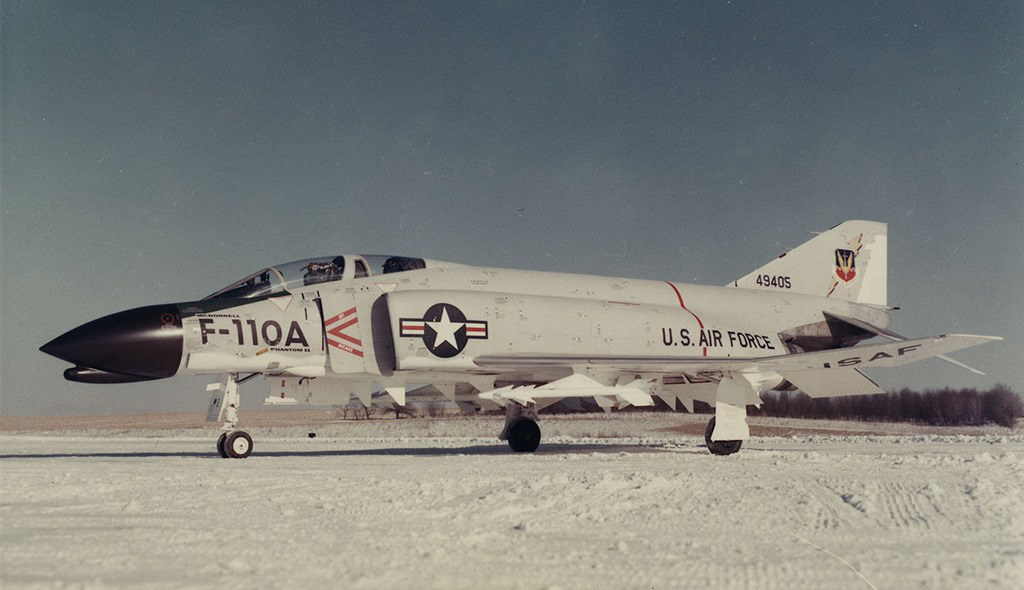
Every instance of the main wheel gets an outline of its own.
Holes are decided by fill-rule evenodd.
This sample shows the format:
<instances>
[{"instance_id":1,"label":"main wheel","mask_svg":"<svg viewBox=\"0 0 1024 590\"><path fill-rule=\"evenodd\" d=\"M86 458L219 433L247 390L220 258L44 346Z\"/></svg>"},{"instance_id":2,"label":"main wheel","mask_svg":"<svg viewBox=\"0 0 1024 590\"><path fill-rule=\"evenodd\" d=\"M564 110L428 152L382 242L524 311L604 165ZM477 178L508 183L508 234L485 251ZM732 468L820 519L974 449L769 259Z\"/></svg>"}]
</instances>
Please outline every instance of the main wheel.
<instances>
[{"instance_id":1,"label":"main wheel","mask_svg":"<svg viewBox=\"0 0 1024 590\"><path fill-rule=\"evenodd\" d=\"M730 440L712 441L711 437L715 426L715 418L713 417L709 422L706 429L705 436L706 444L710 452L715 455L729 455L739 451L742 445L743 440Z\"/></svg>"},{"instance_id":2,"label":"main wheel","mask_svg":"<svg viewBox=\"0 0 1024 590\"><path fill-rule=\"evenodd\" d=\"M539 427L535 421L527 418L519 418L510 425L507 433L509 445L514 452L533 452L538 448L541 437L541 433Z\"/></svg>"},{"instance_id":3,"label":"main wheel","mask_svg":"<svg viewBox=\"0 0 1024 590\"><path fill-rule=\"evenodd\" d=\"M245 458L249 456L252 450L253 444L252 438L245 431L236 431L228 434L224 442L223 447L228 457L233 458Z\"/></svg>"},{"instance_id":4,"label":"main wheel","mask_svg":"<svg viewBox=\"0 0 1024 590\"><path fill-rule=\"evenodd\" d=\"M224 445L228 433L224 431L219 437L217 441L217 450L219 455L223 458L228 458L228 455Z\"/></svg>"}]
</instances>

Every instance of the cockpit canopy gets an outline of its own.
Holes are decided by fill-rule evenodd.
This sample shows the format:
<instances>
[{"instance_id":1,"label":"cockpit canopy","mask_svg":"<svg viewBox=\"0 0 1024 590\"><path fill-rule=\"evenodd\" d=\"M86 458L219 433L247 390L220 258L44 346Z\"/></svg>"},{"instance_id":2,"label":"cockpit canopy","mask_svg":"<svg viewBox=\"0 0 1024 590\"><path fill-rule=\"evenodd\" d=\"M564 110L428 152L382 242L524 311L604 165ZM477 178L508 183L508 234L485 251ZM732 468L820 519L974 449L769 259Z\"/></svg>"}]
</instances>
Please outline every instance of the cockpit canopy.
<instances>
[{"instance_id":1,"label":"cockpit canopy","mask_svg":"<svg viewBox=\"0 0 1024 590\"><path fill-rule=\"evenodd\" d=\"M339 256L304 259L266 268L227 286L203 299L245 299L282 294L299 287L354 278L360 278L427 268L427 261L420 258L380 255L361 255L357 256Z\"/></svg>"}]
</instances>

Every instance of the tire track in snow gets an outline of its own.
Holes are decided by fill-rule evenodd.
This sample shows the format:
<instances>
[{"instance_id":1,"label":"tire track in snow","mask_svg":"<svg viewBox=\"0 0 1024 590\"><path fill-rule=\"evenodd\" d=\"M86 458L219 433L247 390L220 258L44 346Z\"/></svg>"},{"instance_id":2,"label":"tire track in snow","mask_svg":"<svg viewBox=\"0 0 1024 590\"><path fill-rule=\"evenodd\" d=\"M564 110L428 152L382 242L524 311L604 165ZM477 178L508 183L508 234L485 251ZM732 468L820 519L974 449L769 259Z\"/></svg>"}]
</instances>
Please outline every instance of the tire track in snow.
<instances>
[{"instance_id":1,"label":"tire track in snow","mask_svg":"<svg viewBox=\"0 0 1024 590\"><path fill-rule=\"evenodd\" d=\"M838 528L843 522L837 509L831 504L830 499L834 494L830 489L826 495L820 488L822 487L819 483L812 487L806 484L801 484L802 489L812 502L816 508L816 512L814 516L814 524L813 528L816 530L828 530Z\"/></svg>"}]
</instances>

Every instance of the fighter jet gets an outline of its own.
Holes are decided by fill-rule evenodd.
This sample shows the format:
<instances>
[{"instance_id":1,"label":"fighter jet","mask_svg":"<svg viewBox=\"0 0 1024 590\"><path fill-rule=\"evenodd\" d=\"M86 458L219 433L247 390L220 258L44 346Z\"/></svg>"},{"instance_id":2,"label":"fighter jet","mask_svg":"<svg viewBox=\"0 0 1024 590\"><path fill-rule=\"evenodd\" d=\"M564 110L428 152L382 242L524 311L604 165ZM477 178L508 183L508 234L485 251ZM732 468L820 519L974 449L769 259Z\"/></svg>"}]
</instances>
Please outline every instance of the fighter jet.
<instances>
[{"instance_id":1,"label":"fighter jet","mask_svg":"<svg viewBox=\"0 0 1024 590\"><path fill-rule=\"evenodd\" d=\"M759 405L762 391L796 389L814 398L885 393L861 370L906 365L932 356L969 368L943 355L1000 338L957 334L909 339L890 330L892 308L887 305L887 225L876 222L847 220L724 287L647 280L480 267L405 256L343 255L310 259L264 268L197 301L142 307L103 317L67 332L41 347L41 351L74 364L63 373L67 380L89 383L124 383L200 374L222 375L212 384L208 420L224 423L217 447L221 457L246 458L253 449L252 436L237 428L238 384L261 374L269 381L271 401L346 405L353 396L369 407L375 391L404 406L408 386L429 384L449 401L506 409L505 426L499 436L517 453L537 450L541 437L536 411L565 398L591 398L604 409L655 405L655 398L692 412L695 399L711 404L715 410L704 435L709 451L716 455L734 454L749 437L745 408Z\"/></svg>"}]
</instances>

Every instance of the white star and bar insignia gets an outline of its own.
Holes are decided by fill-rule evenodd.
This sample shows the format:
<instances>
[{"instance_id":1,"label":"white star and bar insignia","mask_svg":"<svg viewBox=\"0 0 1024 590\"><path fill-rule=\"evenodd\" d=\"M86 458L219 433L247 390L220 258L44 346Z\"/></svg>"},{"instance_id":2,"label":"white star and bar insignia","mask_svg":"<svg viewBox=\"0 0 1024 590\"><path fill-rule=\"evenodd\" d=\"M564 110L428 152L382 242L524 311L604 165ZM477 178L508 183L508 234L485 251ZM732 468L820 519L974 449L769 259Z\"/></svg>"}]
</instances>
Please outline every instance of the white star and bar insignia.
<instances>
[{"instance_id":1,"label":"white star and bar insignia","mask_svg":"<svg viewBox=\"0 0 1024 590\"><path fill-rule=\"evenodd\" d=\"M400 337L420 337L427 348L432 354L444 358L449 358L455 356L464 350L469 339L488 339L488 326L486 321L468 321L460 309L448 303L439 303L430 307L421 318L400 318Z\"/></svg>"}]
</instances>

